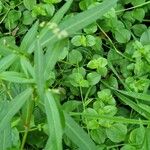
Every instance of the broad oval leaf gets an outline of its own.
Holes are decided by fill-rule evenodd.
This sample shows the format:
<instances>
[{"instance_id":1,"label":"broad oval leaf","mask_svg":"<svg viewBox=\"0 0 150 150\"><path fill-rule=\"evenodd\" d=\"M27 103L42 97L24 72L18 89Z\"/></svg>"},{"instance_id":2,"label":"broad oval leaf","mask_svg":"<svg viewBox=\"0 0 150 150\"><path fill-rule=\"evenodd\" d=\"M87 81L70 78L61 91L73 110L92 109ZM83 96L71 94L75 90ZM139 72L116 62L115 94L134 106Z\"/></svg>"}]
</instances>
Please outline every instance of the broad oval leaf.
<instances>
[{"instance_id":1,"label":"broad oval leaf","mask_svg":"<svg viewBox=\"0 0 150 150\"><path fill-rule=\"evenodd\" d=\"M146 30L141 36L140 40L143 45L147 45L150 44L150 28Z\"/></svg>"},{"instance_id":2,"label":"broad oval leaf","mask_svg":"<svg viewBox=\"0 0 150 150\"><path fill-rule=\"evenodd\" d=\"M36 0L23 0L24 5L28 10L32 10L33 8L36 4Z\"/></svg>"}]
</instances>

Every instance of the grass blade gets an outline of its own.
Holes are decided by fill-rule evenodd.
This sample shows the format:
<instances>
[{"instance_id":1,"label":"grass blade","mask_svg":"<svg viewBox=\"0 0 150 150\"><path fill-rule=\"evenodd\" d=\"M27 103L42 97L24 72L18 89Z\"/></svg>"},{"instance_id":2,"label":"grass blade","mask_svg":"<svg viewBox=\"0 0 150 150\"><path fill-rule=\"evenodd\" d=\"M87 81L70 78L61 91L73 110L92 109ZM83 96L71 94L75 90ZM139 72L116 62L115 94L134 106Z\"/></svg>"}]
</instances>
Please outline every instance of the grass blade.
<instances>
[{"instance_id":1,"label":"grass blade","mask_svg":"<svg viewBox=\"0 0 150 150\"><path fill-rule=\"evenodd\" d=\"M59 23L70 7L73 1L74 0L69 0L59 9L51 20L52 22Z\"/></svg>"},{"instance_id":2,"label":"grass blade","mask_svg":"<svg viewBox=\"0 0 150 150\"><path fill-rule=\"evenodd\" d=\"M106 0L99 5L95 7L80 13L76 15L75 16L68 19L61 23L58 27L57 23L56 26L53 30L54 31L49 30L43 37L43 35L39 37L42 47L44 47L48 45L54 44L55 42L65 38L70 35L74 34L75 32L80 30L92 23L98 19L109 10L116 4L117 0L113 0L109 1L110 0ZM35 42L31 45L30 50L31 53L33 51L35 46ZM48 26L44 27L47 28L49 28L49 24ZM55 32L56 30L60 32Z\"/></svg>"},{"instance_id":3,"label":"grass blade","mask_svg":"<svg viewBox=\"0 0 150 150\"><path fill-rule=\"evenodd\" d=\"M11 139L12 141L11 134L11 125L9 122L5 127L5 129L1 132L0 133L0 146L1 150L8 150L6 149L11 148L12 144Z\"/></svg>"},{"instance_id":4,"label":"grass blade","mask_svg":"<svg viewBox=\"0 0 150 150\"><path fill-rule=\"evenodd\" d=\"M57 104L51 92L49 91L47 91L45 95L45 106L48 122L49 128L49 132L50 134L49 139L47 145L46 149L47 148L49 150L62 150L62 128L60 115L59 110L57 106Z\"/></svg>"},{"instance_id":5,"label":"grass blade","mask_svg":"<svg viewBox=\"0 0 150 150\"><path fill-rule=\"evenodd\" d=\"M95 114L95 116L93 115L89 116L91 115L84 115L90 118L90 116L93 120L93 118L98 119L99 119L103 120L108 121L106 120L119 123L128 124L132 124L136 125L134 124L145 125L149 125L150 123L150 121L148 120L142 120L138 119L140 120L134 119L130 119L122 117L118 117L114 116L112 117L105 115L100 115L96 116Z\"/></svg>"},{"instance_id":6,"label":"grass blade","mask_svg":"<svg viewBox=\"0 0 150 150\"><path fill-rule=\"evenodd\" d=\"M60 29L65 30L67 31L69 35L72 34L73 34L77 31L78 31L88 25L92 23L98 19L109 10L116 4L117 0L105 0L104 2L97 6L93 8L78 14L78 15L75 16L65 21L60 24Z\"/></svg>"},{"instance_id":7,"label":"grass blade","mask_svg":"<svg viewBox=\"0 0 150 150\"><path fill-rule=\"evenodd\" d=\"M34 77L35 79L34 69L30 62L26 57L22 56L21 58L20 56L20 62L22 69L28 79L31 75L33 79Z\"/></svg>"},{"instance_id":8,"label":"grass blade","mask_svg":"<svg viewBox=\"0 0 150 150\"><path fill-rule=\"evenodd\" d=\"M11 55L6 56L0 60L0 72L4 71L11 66L12 63L16 60L17 56L13 54L9 54Z\"/></svg>"},{"instance_id":9,"label":"grass blade","mask_svg":"<svg viewBox=\"0 0 150 150\"><path fill-rule=\"evenodd\" d=\"M44 94L44 90L45 84L43 72L44 72L44 62L43 55L43 51L39 42L39 40L37 40L36 43L36 49L34 55L34 61L35 67L34 65L35 69L35 81L37 85L37 89L40 97L42 99L44 99L44 95L42 94Z\"/></svg>"},{"instance_id":10,"label":"grass blade","mask_svg":"<svg viewBox=\"0 0 150 150\"><path fill-rule=\"evenodd\" d=\"M128 96L138 99L145 101L150 101L150 95L142 93L132 92L128 91L130 92L127 91L119 90L117 91L119 92L127 96Z\"/></svg>"},{"instance_id":11,"label":"grass blade","mask_svg":"<svg viewBox=\"0 0 150 150\"><path fill-rule=\"evenodd\" d=\"M4 130L0 132L0 146L1 150L6 150L6 149L11 147L12 146L11 137L11 125L9 121L7 125L6 125ZM0 104L0 120L2 120L2 119L7 112L8 110L8 104L10 104L6 101L1 101Z\"/></svg>"},{"instance_id":12,"label":"grass blade","mask_svg":"<svg viewBox=\"0 0 150 150\"><path fill-rule=\"evenodd\" d=\"M2 132L10 121L11 121L12 118L20 109L28 99L31 95L32 93L32 89L30 88L28 89L27 89L14 98L9 104L9 108L7 112L6 112L4 116L0 116L1 119L2 117L0 124L0 132Z\"/></svg>"},{"instance_id":13,"label":"grass blade","mask_svg":"<svg viewBox=\"0 0 150 150\"><path fill-rule=\"evenodd\" d=\"M34 83L35 82L34 79L28 79L26 78L20 73L12 71L7 71L0 73L0 79L2 80L18 83Z\"/></svg>"},{"instance_id":14,"label":"grass blade","mask_svg":"<svg viewBox=\"0 0 150 150\"><path fill-rule=\"evenodd\" d=\"M124 103L129 106L134 110L140 114L141 115L148 119L150 118L150 113L147 111L138 106L137 104L126 97L121 94L117 92L114 92L117 97Z\"/></svg>"},{"instance_id":15,"label":"grass blade","mask_svg":"<svg viewBox=\"0 0 150 150\"><path fill-rule=\"evenodd\" d=\"M69 138L69 139L73 142L78 146L80 150L96 150L96 147L94 143L90 138L86 132L72 119L69 115L65 114L66 124L65 133Z\"/></svg>"},{"instance_id":16,"label":"grass blade","mask_svg":"<svg viewBox=\"0 0 150 150\"><path fill-rule=\"evenodd\" d=\"M35 21L35 23L30 29L25 36L22 41L21 44L20 48L23 50L28 51L30 48L31 43L35 40L36 37L39 24L38 20L36 23Z\"/></svg>"},{"instance_id":17,"label":"grass blade","mask_svg":"<svg viewBox=\"0 0 150 150\"><path fill-rule=\"evenodd\" d=\"M62 19L70 7L73 1L74 0L69 0L55 13L54 17L50 20L50 22L54 22L58 24ZM48 32L49 28L43 28L43 30L41 32L40 37L44 36L47 32Z\"/></svg>"},{"instance_id":18,"label":"grass blade","mask_svg":"<svg viewBox=\"0 0 150 150\"><path fill-rule=\"evenodd\" d=\"M62 50L66 44L66 41L63 40L59 42L54 45L54 47L50 47L47 51L45 55L46 62L45 65L46 63L44 74L44 78L47 79L49 75L51 70L55 68L54 67L59 58L60 54L61 54Z\"/></svg>"}]
</instances>

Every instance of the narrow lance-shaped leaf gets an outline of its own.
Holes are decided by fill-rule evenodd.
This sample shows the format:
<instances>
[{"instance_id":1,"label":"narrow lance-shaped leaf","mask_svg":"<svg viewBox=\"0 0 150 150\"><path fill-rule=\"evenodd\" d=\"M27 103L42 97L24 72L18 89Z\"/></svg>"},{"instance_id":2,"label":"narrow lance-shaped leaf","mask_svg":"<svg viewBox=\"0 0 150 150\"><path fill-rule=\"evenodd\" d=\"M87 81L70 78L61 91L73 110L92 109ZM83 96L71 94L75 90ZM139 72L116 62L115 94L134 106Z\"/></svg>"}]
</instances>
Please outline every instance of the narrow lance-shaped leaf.
<instances>
[{"instance_id":1,"label":"narrow lance-shaped leaf","mask_svg":"<svg viewBox=\"0 0 150 150\"><path fill-rule=\"evenodd\" d=\"M76 144L79 148L81 150L96 150L96 147L94 143L87 133L72 119L69 115L65 114L66 124L65 133L72 142Z\"/></svg>"},{"instance_id":2,"label":"narrow lance-shaped leaf","mask_svg":"<svg viewBox=\"0 0 150 150\"><path fill-rule=\"evenodd\" d=\"M133 92L128 91L118 90L118 92L119 92L127 96L128 96L138 99L145 101L150 101L150 95L141 93Z\"/></svg>"},{"instance_id":3,"label":"narrow lance-shaped leaf","mask_svg":"<svg viewBox=\"0 0 150 150\"><path fill-rule=\"evenodd\" d=\"M59 22L60 24L60 22L70 7L73 1L74 0L69 0L55 13L54 17L50 20L50 22L54 22L58 24ZM40 37L44 36L47 32L49 29L50 28L43 28L40 34Z\"/></svg>"},{"instance_id":4,"label":"narrow lance-shaped leaf","mask_svg":"<svg viewBox=\"0 0 150 150\"><path fill-rule=\"evenodd\" d=\"M48 49L45 55L46 62L45 65L44 75L45 79L47 79L49 75L51 70L55 68L54 67L56 63L59 59L59 57L63 49L66 44L67 43L63 40L57 43L53 46L49 48Z\"/></svg>"},{"instance_id":5,"label":"narrow lance-shaped leaf","mask_svg":"<svg viewBox=\"0 0 150 150\"><path fill-rule=\"evenodd\" d=\"M32 93L32 89L30 88L27 89L14 98L9 104L9 108L8 110L2 118L0 122L0 132L2 132L10 121L11 121L12 117L17 113L24 104L26 101L27 100L28 100ZM1 119L1 115L0 117Z\"/></svg>"},{"instance_id":6,"label":"narrow lance-shaped leaf","mask_svg":"<svg viewBox=\"0 0 150 150\"><path fill-rule=\"evenodd\" d=\"M36 23L35 21L35 23L30 29L25 36L22 41L21 44L20 48L23 50L28 51L30 46L33 42L33 40L34 42L36 37L39 24L38 20Z\"/></svg>"},{"instance_id":7,"label":"narrow lance-shaped leaf","mask_svg":"<svg viewBox=\"0 0 150 150\"><path fill-rule=\"evenodd\" d=\"M59 26L55 23L50 24L50 23L44 28L50 28L48 32L43 36L43 35L39 37L42 47L48 46L46 45L49 44L53 44L57 41L67 37L68 36L73 34L81 29L82 29L92 23L98 19L102 16L116 4L117 0L106 0L100 4L99 5L95 7L78 14L62 22ZM30 53L33 52L33 51L35 47L35 42L31 45L30 49Z\"/></svg>"},{"instance_id":8,"label":"narrow lance-shaped leaf","mask_svg":"<svg viewBox=\"0 0 150 150\"><path fill-rule=\"evenodd\" d=\"M47 91L45 95L45 105L46 113L48 121L49 129L49 138L48 142L46 146L46 149L51 150L62 150L62 127L60 115L58 107L56 102L51 92L49 91Z\"/></svg>"},{"instance_id":9,"label":"narrow lance-shaped leaf","mask_svg":"<svg viewBox=\"0 0 150 150\"><path fill-rule=\"evenodd\" d=\"M35 82L34 79L28 79L23 76L23 74L17 72L11 71L6 71L1 73L0 74L0 79L3 80L12 82L17 83L26 83L24 84L30 83L34 83Z\"/></svg>"},{"instance_id":10,"label":"narrow lance-shaped leaf","mask_svg":"<svg viewBox=\"0 0 150 150\"><path fill-rule=\"evenodd\" d=\"M4 130L0 132L0 146L1 150L6 150L6 149L11 147L12 146L12 142L11 139L12 141L11 136L11 123L9 122L8 121L7 125L6 125ZM2 120L2 119L5 115L7 112L9 108L8 109L9 103L9 102L5 100L3 101L1 101L0 104L0 120Z\"/></svg>"},{"instance_id":11,"label":"narrow lance-shaped leaf","mask_svg":"<svg viewBox=\"0 0 150 150\"><path fill-rule=\"evenodd\" d=\"M34 68L33 67L30 62L26 57L22 56L21 58L20 56L20 63L24 73L25 73L25 74L27 78L31 76L33 77L31 78L35 78Z\"/></svg>"},{"instance_id":12,"label":"narrow lance-shaped leaf","mask_svg":"<svg viewBox=\"0 0 150 150\"><path fill-rule=\"evenodd\" d=\"M145 110L141 108L134 102L129 99L123 95L117 92L114 92L117 97L123 102L127 105L130 106L130 107L141 115L148 119L149 117L150 119L150 113Z\"/></svg>"},{"instance_id":13,"label":"narrow lance-shaped leaf","mask_svg":"<svg viewBox=\"0 0 150 150\"><path fill-rule=\"evenodd\" d=\"M37 89L39 93L40 98L44 99L43 98L43 96L45 84L43 72L44 72L44 65L43 52L42 48L39 42L39 40L37 40L36 43L36 47L34 55L34 61L35 67L34 65L35 69L35 80L37 85Z\"/></svg>"},{"instance_id":14,"label":"narrow lance-shaped leaf","mask_svg":"<svg viewBox=\"0 0 150 150\"><path fill-rule=\"evenodd\" d=\"M53 18L52 17L51 22L59 23L70 7L73 1L74 0L68 0L55 14Z\"/></svg>"},{"instance_id":15,"label":"narrow lance-shaped leaf","mask_svg":"<svg viewBox=\"0 0 150 150\"><path fill-rule=\"evenodd\" d=\"M5 129L4 130L0 132L0 146L1 150L8 150L6 149L11 148L12 144L11 139L12 141L11 132L11 126L10 121L5 127Z\"/></svg>"},{"instance_id":16,"label":"narrow lance-shaped leaf","mask_svg":"<svg viewBox=\"0 0 150 150\"><path fill-rule=\"evenodd\" d=\"M4 71L11 66L12 63L16 60L17 56L15 54L11 54L7 56L6 56L0 60L0 72Z\"/></svg>"}]
</instances>

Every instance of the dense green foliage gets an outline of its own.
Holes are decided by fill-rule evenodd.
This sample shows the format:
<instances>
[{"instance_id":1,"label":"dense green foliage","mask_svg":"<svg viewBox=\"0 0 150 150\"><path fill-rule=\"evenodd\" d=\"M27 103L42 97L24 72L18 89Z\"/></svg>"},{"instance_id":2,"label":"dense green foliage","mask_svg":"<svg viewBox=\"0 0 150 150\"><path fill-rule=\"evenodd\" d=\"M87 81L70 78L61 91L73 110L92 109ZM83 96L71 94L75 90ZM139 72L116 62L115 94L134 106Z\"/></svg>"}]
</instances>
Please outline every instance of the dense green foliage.
<instances>
[{"instance_id":1,"label":"dense green foliage","mask_svg":"<svg viewBox=\"0 0 150 150\"><path fill-rule=\"evenodd\" d=\"M0 105L0 150L39 150L41 149L48 150L150 150L150 119L150 25L150 0L140 0L55 0L1 0L0 3Z\"/></svg>"}]
</instances>

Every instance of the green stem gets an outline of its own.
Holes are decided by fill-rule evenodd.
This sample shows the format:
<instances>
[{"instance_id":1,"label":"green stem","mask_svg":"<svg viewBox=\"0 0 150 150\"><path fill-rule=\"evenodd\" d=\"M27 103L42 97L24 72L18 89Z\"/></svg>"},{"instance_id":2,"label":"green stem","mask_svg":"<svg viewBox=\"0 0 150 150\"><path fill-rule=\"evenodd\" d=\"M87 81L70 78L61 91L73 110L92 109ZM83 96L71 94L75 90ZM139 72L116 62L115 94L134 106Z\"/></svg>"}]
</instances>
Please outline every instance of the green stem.
<instances>
[{"instance_id":1,"label":"green stem","mask_svg":"<svg viewBox=\"0 0 150 150\"><path fill-rule=\"evenodd\" d=\"M150 4L150 1L147 1L147 2L134 6L129 8L118 10L115 12L118 13L130 10L141 7L145 5Z\"/></svg>"},{"instance_id":2,"label":"green stem","mask_svg":"<svg viewBox=\"0 0 150 150\"><path fill-rule=\"evenodd\" d=\"M25 115L25 119L24 117L25 122L24 120L25 131L22 142L20 150L23 150L24 148L24 147L28 133L30 129L30 123L32 118L32 114L34 106L34 103L33 98L31 99L29 99L26 104L25 109L26 109L24 113Z\"/></svg>"}]
</instances>

